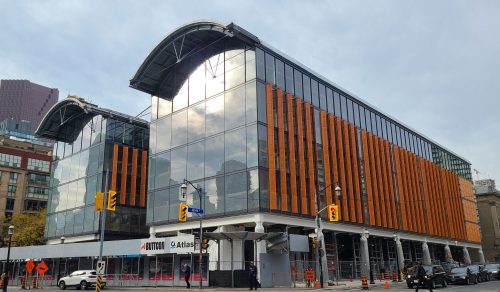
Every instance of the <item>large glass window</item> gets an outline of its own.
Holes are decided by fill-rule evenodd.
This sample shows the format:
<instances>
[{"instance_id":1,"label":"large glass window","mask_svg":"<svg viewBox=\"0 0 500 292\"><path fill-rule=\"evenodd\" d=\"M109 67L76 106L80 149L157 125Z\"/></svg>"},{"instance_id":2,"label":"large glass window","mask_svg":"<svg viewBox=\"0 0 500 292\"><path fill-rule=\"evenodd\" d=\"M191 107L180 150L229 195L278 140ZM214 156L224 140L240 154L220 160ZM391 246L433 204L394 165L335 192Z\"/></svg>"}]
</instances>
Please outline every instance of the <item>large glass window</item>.
<instances>
[{"instance_id":1,"label":"large glass window","mask_svg":"<svg viewBox=\"0 0 500 292\"><path fill-rule=\"evenodd\" d=\"M259 173L258 169L256 169L248 171L248 210L258 210L259 206Z\"/></svg>"},{"instance_id":2,"label":"large glass window","mask_svg":"<svg viewBox=\"0 0 500 292\"><path fill-rule=\"evenodd\" d=\"M251 123L256 121L257 119L257 105L256 88L256 84L255 82L251 82L245 85L246 104L246 124Z\"/></svg>"},{"instance_id":3,"label":"large glass window","mask_svg":"<svg viewBox=\"0 0 500 292\"><path fill-rule=\"evenodd\" d=\"M319 102L318 87L318 83L316 80L312 79L311 80L311 93L312 103L314 106L319 107L320 106Z\"/></svg>"},{"instance_id":4,"label":"large glass window","mask_svg":"<svg viewBox=\"0 0 500 292\"><path fill-rule=\"evenodd\" d=\"M274 57L271 55L267 53L265 54L265 58L266 78L266 82L273 84L275 84L275 70Z\"/></svg>"},{"instance_id":5,"label":"large glass window","mask_svg":"<svg viewBox=\"0 0 500 292\"><path fill-rule=\"evenodd\" d=\"M327 110L327 102L326 89L324 85L320 83L319 85L319 89L320 105L321 109L326 110Z\"/></svg>"},{"instance_id":6,"label":"large glass window","mask_svg":"<svg viewBox=\"0 0 500 292\"><path fill-rule=\"evenodd\" d=\"M256 69L255 56L255 52L252 50L247 50L246 53L246 80L248 81L256 78Z\"/></svg>"},{"instance_id":7,"label":"large glass window","mask_svg":"<svg viewBox=\"0 0 500 292\"><path fill-rule=\"evenodd\" d=\"M298 96L302 97L303 96L302 85L302 73L299 71L295 69L294 70L294 87L295 95Z\"/></svg>"},{"instance_id":8,"label":"large glass window","mask_svg":"<svg viewBox=\"0 0 500 292\"><path fill-rule=\"evenodd\" d=\"M212 57L206 61L206 94L207 98L220 93L224 90L224 53L220 53Z\"/></svg>"},{"instance_id":9,"label":"large glass window","mask_svg":"<svg viewBox=\"0 0 500 292\"><path fill-rule=\"evenodd\" d=\"M288 92L292 94L294 94L294 84L293 79L294 81L293 72L293 68L290 66L286 64L285 65L285 82L286 92Z\"/></svg>"},{"instance_id":10,"label":"large glass window","mask_svg":"<svg viewBox=\"0 0 500 292\"><path fill-rule=\"evenodd\" d=\"M334 92L334 105L335 115L339 117L341 117L341 107L340 94L338 92Z\"/></svg>"},{"instance_id":11,"label":"large glass window","mask_svg":"<svg viewBox=\"0 0 500 292\"><path fill-rule=\"evenodd\" d=\"M203 63L202 65L198 66L190 76L189 79L189 103L190 105L195 104L205 98L205 68Z\"/></svg>"},{"instance_id":12,"label":"large glass window","mask_svg":"<svg viewBox=\"0 0 500 292\"><path fill-rule=\"evenodd\" d=\"M156 126L156 133L151 132L150 136L156 135L156 153L161 152L167 150L171 148L171 141L172 121L171 123L172 116L168 116L157 120L156 125L152 127L155 128ZM175 115L177 119L179 119L177 126L181 126L181 121L184 111ZM174 138L178 139L179 137ZM177 129L180 130L182 129ZM182 138L182 133L181 136ZM151 153L152 154L155 152Z\"/></svg>"},{"instance_id":13,"label":"large glass window","mask_svg":"<svg viewBox=\"0 0 500 292\"><path fill-rule=\"evenodd\" d=\"M153 217L155 222L164 221L168 220L169 218L169 199L170 197L169 190L167 187L167 189L156 191L154 197L154 202Z\"/></svg>"},{"instance_id":14,"label":"large glass window","mask_svg":"<svg viewBox=\"0 0 500 292\"><path fill-rule=\"evenodd\" d=\"M178 184L179 184L187 177L186 174L186 166L187 150L186 146L179 148L171 151L171 185ZM158 184L158 182L155 183Z\"/></svg>"},{"instance_id":15,"label":"large glass window","mask_svg":"<svg viewBox=\"0 0 500 292\"><path fill-rule=\"evenodd\" d=\"M228 112L225 116L225 129L228 130L245 124L245 106L246 100L245 87L241 86L233 90L225 92L225 112Z\"/></svg>"},{"instance_id":16,"label":"large glass window","mask_svg":"<svg viewBox=\"0 0 500 292\"><path fill-rule=\"evenodd\" d=\"M205 165L205 176L207 177L214 176L218 174L224 174L224 135L219 135L213 137L206 140Z\"/></svg>"},{"instance_id":17,"label":"large glass window","mask_svg":"<svg viewBox=\"0 0 500 292\"><path fill-rule=\"evenodd\" d=\"M149 145L149 154L155 154L156 152L156 132L157 124L156 122L152 122L150 125L150 133L149 140L150 138Z\"/></svg>"},{"instance_id":18,"label":"large glass window","mask_svg":"<svg viewBox=\"0 0 500 292\"><path fill-rule=\"evenodd\" d=\"M205 194L204 207L205 215L209 215L213 214L222 213L224 212L224 191L225 187L224 180L224 176L220 176L216 178L210 179L205 181L205 191L204 196Z\"/></svg>"},{"instance_id":19,"label":"large glass window","mask_svg":"<svg viewBox=\"0 0 500 292\"><path fill-rule=\"evenodd\" d=\"M333 92L330 88L326 88L327 98L327 108L329 113L334 113L334 105Z\"/></svg>"},{"instance_id":20,"label":"large glass window","mask_svg":"<svg viewBox=\"0 0 500 292\"><path fill-rule=\"evenodd\" d=\"M262 82L257 82L257 91L258 117L258 121L265 123L267 123L266 108L266 95L265 86Z\"/></svg>"},{"instance_id":21,"label":"large glass window","mask_svg":"<svg viewBox=\"0 0 500 292\"><path fill-rule=\"evenodd\" d=\"M205 103L200 103L200 104L193 106L188 109L188 142L196 141L205 137Z\"/></svg>"},{"instance_id":22,"label":"large glass window","mask_svg":"<svg viewBox=\"0 0 500 292\"><path fill-rule=\"evenodd\" d=\"M299 96L305 101L311 103L311 80L309 76L305 74L303 76L303 96Z\"/></svg>"},{"instance_id":23,"label":"large glass window","mask_svg":"<svg viewBox=\"0 0 500 292\"><path fill-rule=\"evenodd\" d=\"M226 175L225 182L225 198L226 212L232 212L244 210L247 210L247 172L241 172L236 174Z\"/></svg>"},{"instance_id":24,"label":"large glass window","mask_svg":"<svg viewBox=\"0 0 500 292\"><path fill-rule=\"evenodd\" d=\"M257 78L263 81L265 81L266 80L265 75L265 56L264 52L260 49L256 48L256 52L255 50L256 56L256 72Z\"/></svg>"},{"instance_id":25,"label":"large glass window","mask_svg":"<svg viewBox=\"0 0 500 292\"><path fill-rule=\"evenodd\" d=\"M156 175L155 176L155 184L154 188L158 189L163 188L169 186L170 182L171 169L172 167L170 150L161 154L154 158ZM153 164L151 162L151 167Z\"/></svg>"},{"instance_id":26,"label":"large glass window","mask_svg":"<svg viewBox=\"0 0 500 292\"><path fill-rule=\"evenodd\" d=\"M172 136L173 138L171 142L171 147L173 148L177 146L186 144L187 142L187 110L184 110L179 112L172 115ZM161 140L159 139L157 136L157 140Z\"/></svg>"},{"instance_id":27,"label":"large glass window","mask_svg":"<svg viewBox=\"0 0 500 292\"><path fill-rule=\"evenodd\" d=\"M171 113L172 111L172 101L161 98L159 98L158 101L158 118L160 118Z\"/></svg>"},{"instance_id":28,"label":"large glass window","mask_svg":"<svg viewBox=\"0 0 500 292\"><path fill-rule=\"evenodd\" d=\"M225 67L226 77L225 84L226 90L232 88L245 82L245 57L244 50L239 49L237 50L231 50L225 52L225 60L226 58Z\"/></svg>"},{"instance_id":29,"label":"large glass window","mask_svg":"<svg viewBox=\"0 0 500 292\"><path fill-rule=\"evenodd\" d=\"M207 137L220 132L224 131L224 95L221 95L206 101L206 135Z\"/></svg>"},{"instance_id":30,"label":"large glass window","mask_svg":"<svg viewBox=\"0 0 500 292\"><path fill-rule=\"evenodd\" d=\"M268 155L267 151L268 147L267 142L267 129L266 127L262 125L258 125L258 150L259 162L259 166L266 167L268 167Z\"/></svg>"},{"instance_id":31,"label":"large glass window","mask_svg":"<svg viewBox=\"0 0 500 292\"><path fill-rule=\"evenodd\" d=\"M284 63L278 59L275 59L276 65L276 86L282 89L285 89L285 78Z\"/></svg>"},{"instance_id":32,"label":"large glass window","mask_svg":"<svg viewBox=\"0 0 500 292\"><path fill-rule=\"evenodd\" d=\"M246 151L247 159L247 166L248 168L259 165L258 164L258 148L257 129L257 125L247 126L247 153Z\"/></svg>"},{"instance_id":33,"label":"large glass window","mask_svg":"<svg viewBox=\"0 0 500 292\"><path fill-rule=\"evenodd\" d=\"M347 110L348 112L347 105L347 98L345 96L341 95L340 97L341 107L341 118L345 120L349 119L348 118Z\"/></svg>"},{"instance_id":34,"label":"large glass window","mask_svg":"<svg viewBox=\"0 0 500 292\"><path fill-rule=\"evenodd\" d=\"M347 106L348 120L350 123L354 123L353 108L353 102L349 99L347 99Z\"/></svg>"},{"instance_id":35,"label":"large glass window","mask_svg":"<svg viewBox=\"0 0 500 292\"><path fill-rule=\"evenodd\" d=\"M246 168L246 133L245 128L240 128L240 129L226 133L225 138L225 163L224 161L225 168L225 172L229 172L239 170Z\"/></svg>"},{"instance_id":36,"label":"large glass window","mask_svg":"<svg viewBox=\"0 0 500 292\"><path fill-rule=\"evenodd\" d=\"M204 177L204 163L205 145L205 141L202 141L189 145L188 144L187 170L187 179L191 181L199 179Z\"/></svg>"}]
</instances>

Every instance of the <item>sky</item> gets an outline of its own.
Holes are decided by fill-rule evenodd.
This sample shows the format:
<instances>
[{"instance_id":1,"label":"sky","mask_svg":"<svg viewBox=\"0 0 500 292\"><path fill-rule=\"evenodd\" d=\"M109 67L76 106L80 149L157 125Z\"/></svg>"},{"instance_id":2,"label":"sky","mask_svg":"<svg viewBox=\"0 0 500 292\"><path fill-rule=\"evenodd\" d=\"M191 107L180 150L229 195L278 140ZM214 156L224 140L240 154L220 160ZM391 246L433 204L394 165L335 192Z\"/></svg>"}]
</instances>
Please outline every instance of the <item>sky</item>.
<instances>
[{"instance_id":1,"label":"sky","mask_svg":"<svg viewBox=\"0 0 500 292\"><path fill-rule=\"evenodd\" d=\"M176 28L193 20L210 19L236 23L272 46L283 52L386 113L470 161L472 165L474 179L490 178L500 180L500 119L498 113L500 101L500 1L445 1L407 0L379 1L357 0L335 1L190 1L64 0L56 1L0 0L0 79L24 79L60 90L60 99L70 94L78 95L98 105L135 116L150 105L149 95L129 88L129 81L148 54L167 34Z\"/></svg>"}]
</instances>

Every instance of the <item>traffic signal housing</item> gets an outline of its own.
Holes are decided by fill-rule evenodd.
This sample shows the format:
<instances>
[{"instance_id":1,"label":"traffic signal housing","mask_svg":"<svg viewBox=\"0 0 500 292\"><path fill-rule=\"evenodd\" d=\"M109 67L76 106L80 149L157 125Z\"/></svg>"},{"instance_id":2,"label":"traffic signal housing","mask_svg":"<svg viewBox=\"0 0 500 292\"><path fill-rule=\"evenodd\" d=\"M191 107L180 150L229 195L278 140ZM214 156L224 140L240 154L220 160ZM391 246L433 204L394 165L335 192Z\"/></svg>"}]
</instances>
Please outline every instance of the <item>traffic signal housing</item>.
<instances>
[{"instance_id":1,"label":"traffic signal housing","mask_svg":"<svg viewBox=\"0 0 500 292\"><path fill-rule=\"evenodd\" d=\"M95 211L97 212L102 211L104 203L104 193L102 192L96 192L95 197Z\"/></svg>"},{"instance_id":2,"label":"traffic signal housing","mask_svg":"<svg viewBox=\"0 0 500 292\"><path fill-rule=\"evenodd\" d=\"M317 238L311 238L311 244L313 249L316 249L317 245Z\"/></svg>"},{"instance_id":3,"label":"traffic signal housing","mask_svg":"<svg viewBox=\"0 0 500 292\"><path fill-rule=\"evenodd\" d=\"M329 221L334 222L339 221L338 207L339 206L331 204L333 205L329 205L327 209L328 209L328 217Z\"/></svg>"},{"instance_id":4,"label":"traffic signal housing","mask_svg":"<svg viewBox=\"0 0 500 292\"><path fill-rule=\"evenodd\" d=\"M113 213L116 209L117 201L117 192L112 190L109 190L108 193L108 199L107 206L107 210L113 211Z\"/></svg>"},{"instance_id":5,"label":"traffic signal housing","mask_svg":"<svg viewBox=\"0 0 500 292\"><path fill-rule=\"evenodd\" d=\"M203 239L202 246L202 248L206 250L209 246L209 240L207 239Z\"/></svg>"},{"instance_id":6,"label":"traffic signal housing","mask_svg":"<svg viewBox=\"0 0 500 292\"><path fill-rule=\"evenodd\" d=\"M188 205L184 203L180 203L179 206L179 221L186 222L187 220Z\"/></svg>"}]
</instances>

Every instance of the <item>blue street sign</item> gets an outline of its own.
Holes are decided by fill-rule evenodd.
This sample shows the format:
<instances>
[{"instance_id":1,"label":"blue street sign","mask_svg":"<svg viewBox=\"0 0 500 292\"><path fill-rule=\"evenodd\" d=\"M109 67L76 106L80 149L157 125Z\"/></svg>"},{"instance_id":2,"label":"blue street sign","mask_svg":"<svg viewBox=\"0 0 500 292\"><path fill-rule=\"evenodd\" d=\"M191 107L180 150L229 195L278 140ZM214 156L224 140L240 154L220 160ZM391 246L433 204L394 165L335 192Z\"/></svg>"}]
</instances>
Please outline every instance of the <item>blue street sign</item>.
<instances>
[{"instance_id":1,"label":"blue street sign","mask_svg":"<svg viewBox=\"0 0 500 292\"><path fill-rule=\"evenodd\" d=\"M204 210L199 208L196 208L188 207L188 212L198 214L203 214L204 212Z\"/></svg>"}]
</instances>

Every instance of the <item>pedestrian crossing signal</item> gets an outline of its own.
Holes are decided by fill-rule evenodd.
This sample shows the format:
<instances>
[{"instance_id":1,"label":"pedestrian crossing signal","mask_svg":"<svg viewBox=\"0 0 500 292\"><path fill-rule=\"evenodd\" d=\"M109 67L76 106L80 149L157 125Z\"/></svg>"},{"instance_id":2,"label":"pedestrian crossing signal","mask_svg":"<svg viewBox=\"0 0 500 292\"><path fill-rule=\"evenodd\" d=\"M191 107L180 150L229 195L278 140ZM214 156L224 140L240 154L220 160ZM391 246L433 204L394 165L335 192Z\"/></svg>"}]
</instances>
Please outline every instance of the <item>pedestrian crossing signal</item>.
<instances>
[{"instance_id":1,"label":"pedestrian crossing signal","mask_svg":"<svg viewBox=\"0 0 500 292\"><path fill-rule=\"evenodd\" d=\"M113 211L113 213L116 209L117 201L117 195L116 191L110 190L108 192L108 199L107 210Z\"/></svg>"},{"instance_id":2,"label":"pedestrian crossing signal","mask_svg":"<svg viewBox=\"0 0 500 292\"><path fill-rule=\"evenodd\" d=\"M186 222L187 220L188 205L186 204L182 203L180 204L179 205L179 221Z\"/></svg>"},{"instance_id":3,"label":"pedestrian crossing signal","mask_svg":"<svg viewBox=\"0 0 500 292\"><path fill-rule=\"evenodd\" d=\"M95 197L95 211L98 212L102 210L103 209L104 201L104 193L102 192L96 192Z\"/></svg>"},{"instance_id":4,"label":"pedestrian crossing signal","mask_svg":"<svg viewBox=\"0 0 500 292\"><path fill-rule=\"evenodd\" d=\"M328 217L329 221L330 221L334 222L339 221L338 206L333 204L328 206Z\"/></svg>"}]
</instances>

